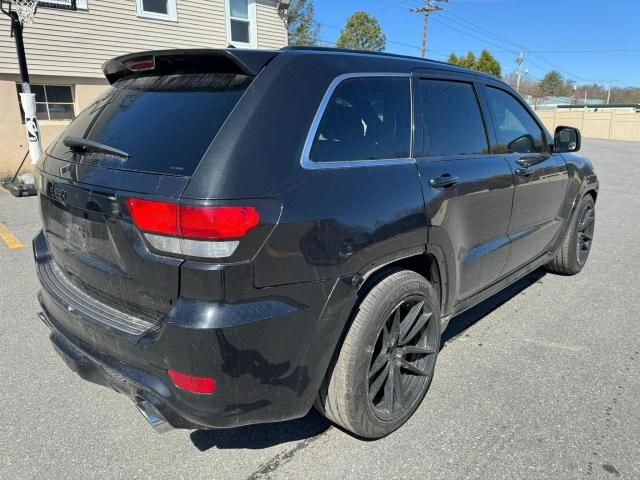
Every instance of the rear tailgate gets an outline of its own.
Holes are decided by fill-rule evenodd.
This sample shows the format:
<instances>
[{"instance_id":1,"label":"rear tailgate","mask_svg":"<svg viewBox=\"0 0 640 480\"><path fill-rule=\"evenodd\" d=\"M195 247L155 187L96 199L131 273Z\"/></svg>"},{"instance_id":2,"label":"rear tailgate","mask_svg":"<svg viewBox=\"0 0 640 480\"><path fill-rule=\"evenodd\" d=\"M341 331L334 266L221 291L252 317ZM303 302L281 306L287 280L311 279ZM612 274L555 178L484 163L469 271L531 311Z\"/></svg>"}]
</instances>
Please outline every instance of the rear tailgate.
<instances>
[{"instance_id":1,"label":"rear tailgate","mask_svg":"<svg viewBox=\"0 0 640 480\"><path fill-rule=\"evenodd\" d=\"M59 296L67 296L69 301L85 296L100 303L99 307L83 304L88 311L107 317L108 307L157 325L176 302L179 292L181 258L152 252L141 233L131 219L126 199L139 198L164 202L176 202L215 136L254 78L227 62L220 74L215 71L221 64L198 61L176 62L166 55L150 63L139 63L145 70L110 74L114 84L103 96L81 113L48 151L42 166L39 184L43 228L54 262L47 275L54 276ZM128 156L110 154L108 150L80 149L64 143L67 137L88 141L126 152Z\"/></svg>"},{"instance_id":2,"label":"rear tailgate","mask_svg":"<svg viewBox=\"0 0 640 480\"><path fill-rule=\"evenodd\" d=\"M100 177L105 172L96 172L97 167L81 167L62 177L42 172L40 180L40 199L43 228L55 266L55 271L63 285L67 282L99 302L156 324L170 309L177 299L181 259L155 255L146 248L141 236L126 216L125 198L137 193L78 182L67 177L73 177L85 180L93 176ZM161 192L167 196L174 196L182 191L189 179L177 177L168 180L158 176L144 181L139 174L123 172L115 183L118 187L128 183L150 187L155 184L155 192ZM65 168L63 162L49 157L45 163L47 170Z\"/></svg>"}]
</instances>

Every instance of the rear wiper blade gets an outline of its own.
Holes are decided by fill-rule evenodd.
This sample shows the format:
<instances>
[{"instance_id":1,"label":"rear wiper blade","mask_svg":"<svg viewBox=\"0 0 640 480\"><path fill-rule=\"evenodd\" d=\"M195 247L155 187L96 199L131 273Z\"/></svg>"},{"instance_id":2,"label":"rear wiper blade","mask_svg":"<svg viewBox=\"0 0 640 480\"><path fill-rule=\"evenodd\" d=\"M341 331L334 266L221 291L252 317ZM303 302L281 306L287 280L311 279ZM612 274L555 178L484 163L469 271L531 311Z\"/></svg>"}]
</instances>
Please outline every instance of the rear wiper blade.
<instances>
[{"instance_id":1,"label":"rear wiper blade","mask_svg":"<svg viewBox=\"0 0 640 480\"><path fill-rule=\"evenodd\" d=\"M126 152L104 144L79 137L67 136L63 141L64 145L73 151L88 153L103 153L128 159L132 158L131 155Z\"/></svg>"}]
</instances>

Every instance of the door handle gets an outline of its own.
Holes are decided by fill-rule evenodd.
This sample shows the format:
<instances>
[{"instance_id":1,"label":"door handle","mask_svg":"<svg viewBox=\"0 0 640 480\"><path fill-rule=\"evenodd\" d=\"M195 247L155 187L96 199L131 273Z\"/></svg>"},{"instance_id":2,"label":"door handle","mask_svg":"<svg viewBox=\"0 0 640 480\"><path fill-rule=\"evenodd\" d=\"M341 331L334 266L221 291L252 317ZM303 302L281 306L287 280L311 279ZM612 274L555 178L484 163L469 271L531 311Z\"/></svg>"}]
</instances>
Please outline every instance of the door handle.
<instances>
[{"instance_id":1,"label":"door handle","mask_svg":"<svg viewBox=\"0 0 640 480\"><path fill-rule=\"evenodd\" d=\"M460 180L459 177L452 176L449 174L444 174L437 178L433 178L429 180L429 185L433 188L447 188L459 183Z\"/></svg>"},{"instance_id":2,"label":"door handle","mask_svg":"<svg viewBox=\"0 0 640 480\"><path fill-rule=\"evenodd\" d=\"M515 173L520 176L527 177L533 173L533 169L529 167L522 167L524 168L519 168L515 170Z\"/></svg>"}]
</instances>

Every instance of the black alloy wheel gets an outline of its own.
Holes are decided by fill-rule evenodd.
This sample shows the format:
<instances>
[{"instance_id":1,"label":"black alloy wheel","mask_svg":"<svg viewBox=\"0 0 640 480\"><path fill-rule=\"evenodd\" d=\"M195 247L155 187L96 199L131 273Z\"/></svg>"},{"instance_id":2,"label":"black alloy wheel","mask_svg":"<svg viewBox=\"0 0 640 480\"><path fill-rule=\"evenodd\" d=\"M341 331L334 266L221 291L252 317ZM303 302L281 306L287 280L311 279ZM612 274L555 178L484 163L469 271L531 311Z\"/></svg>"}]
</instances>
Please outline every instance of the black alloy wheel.
<instances>
[{"instance_id":1,"label":"black alloy wheel","mask_svg":"<svg viewBox=\"0 0 640 480\"><path fill-rule=\"evenodd\" d=\"M577 242L576 251L577 261L579 265L584 265L589 255L591 248L593 239L595 223L595 210L593 205L589 203L584 210L577 227Z\"/></svg>"},{"instance_id":2,"label":"black alloy wheel","mask_svg":"<svg viewBox=\"0 0 640 480\"><path fill-rule=\"evenodd\" d=\"M595 228L595 198L590 194L585 194L580 200L570 220L561 244L556 252L554 258L544 267L551 272L566 275L574 275L580 272L586 263L590 254L593 244Z\"/></svg>"},{"instance_id":3,"label":"black alloy wheel","mask_svg":"<svg viewBox=\"0 0 640 480\"><path fill-rule=\"evenodd\" d=\"M354 318L319 393L315 407L334 423L363 438L381 438L391 433L405 423L420 405L432 382L441 340L440 300L435 290L425 277L412 270L388 269L373 278L360 303L356 305Z\"/></svg>"},{"instance_id":4,"label":"black alloy wheel","mask_svg":"<svg viewBox=\"0 0 640 480\"><path fill-rule=\"evenodd\" d=\"M413 295L399 303L383 325L378 335L369 366L368 375L368 397L374 412L381 420L391 421L404 415L421 398L425 384L431 380L435 366L436 349L439 343L435 337L440 333L433 314L423 296Z\"/></svg>"}]
</instances>

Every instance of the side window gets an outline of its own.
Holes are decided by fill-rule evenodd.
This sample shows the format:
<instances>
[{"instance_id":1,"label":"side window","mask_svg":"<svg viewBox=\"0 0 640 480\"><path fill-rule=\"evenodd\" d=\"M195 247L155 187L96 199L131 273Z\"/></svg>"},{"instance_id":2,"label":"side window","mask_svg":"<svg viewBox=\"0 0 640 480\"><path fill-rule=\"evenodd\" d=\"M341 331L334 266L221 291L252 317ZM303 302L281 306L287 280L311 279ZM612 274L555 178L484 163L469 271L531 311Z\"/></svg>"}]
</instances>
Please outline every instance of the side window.
<instances>
[{"instance_id":1,"label":"side window","mask_svg":"<svg viewBox=\"0 0 640 480\"><path fill-rule=\"evenodd\" d=\"M338 85L328 103L315 133L309 157L312 162L335 162L408 158L410 154L411 120L410 95L410 84L408 78L391 77L358 77L345 80Z\"/></svg>"},{"instance_id":2,"label":"side window","mask_svg":"<svg viewBox=\"0 0 640 480\"><path fill-rule=\"evenodd\" d=\"M453 81L429 80L419 80L419 103L422 115L422 149L415 155L425 157L479 154L488 154L488 142L485 128L477 97L472 84Z\"/></svg>"},{"instance_id":3,"label":"side window","mask_svg":"<svg viewBox=\"0 0 640 480\"><path fill-rule=\"evenodd\" d=\"M497 88L490 87L486 89L489 103L492 110L496 129L499 153L540 153L545 151L545 144L542 130L526 110L511 94Z\"/></svg>"}]
</instances>

